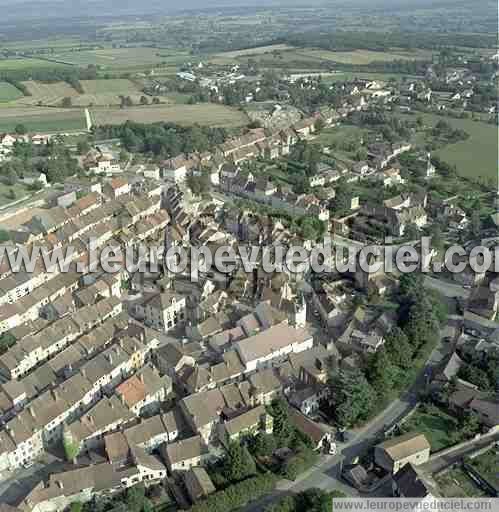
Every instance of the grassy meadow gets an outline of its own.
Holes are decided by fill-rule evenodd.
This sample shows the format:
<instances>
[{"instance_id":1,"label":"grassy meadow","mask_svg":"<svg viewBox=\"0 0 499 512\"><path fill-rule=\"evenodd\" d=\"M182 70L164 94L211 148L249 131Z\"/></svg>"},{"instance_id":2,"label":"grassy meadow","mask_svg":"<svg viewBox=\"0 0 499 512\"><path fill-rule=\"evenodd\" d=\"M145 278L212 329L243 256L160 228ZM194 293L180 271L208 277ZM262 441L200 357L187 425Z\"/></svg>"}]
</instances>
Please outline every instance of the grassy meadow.
<instances>
[{"instance_id":1,"label":"grassy meadow","mask_svg":"<svg viewBox=\"0 0 499 512\"><path fill-rule=\"evenodd\" d=\"M5 82L0 82L0 103L5 103L13 101L23 97L23 94L15 87L9 83Z\"/></svg>"}]
</instances>

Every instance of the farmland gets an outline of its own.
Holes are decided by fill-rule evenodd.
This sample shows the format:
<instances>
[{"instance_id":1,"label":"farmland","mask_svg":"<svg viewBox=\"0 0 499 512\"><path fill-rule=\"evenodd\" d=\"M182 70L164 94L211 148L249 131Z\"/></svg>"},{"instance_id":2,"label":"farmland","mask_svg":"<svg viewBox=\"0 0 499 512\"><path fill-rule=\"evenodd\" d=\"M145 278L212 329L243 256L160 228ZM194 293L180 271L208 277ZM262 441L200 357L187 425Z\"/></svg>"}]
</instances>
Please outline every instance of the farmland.
<instances>
[{"instance_id":1,"label":"farmland","mask_svg":"<svg viewBox=\"0 0 499 512\"><path fill-rule=\"evenodd\" d=\"M17 99L23 96L21 92L15 87L9 83L4 82L0 82L0 103L9 102Z\"/></svg>"},{"instance_id":2,"label":"farmland","mask_svg":"<svg viewBox=\"0 0 499 512\"><path fill-rule=\"evenodd\" d=\"M276 45L271 45L245 49L221 53L216 56L230 59L239 57L269 53L273 51L293 50L291 46L284 44L274 44Z\"/></svg>"},{"instance_id":3,"label":"farmland","mask_svg":"<svg viewBox=\"0 0 499 512\"><path fill-rule=\"evenodd\" d=\"M166 50L154 48L142 47L134 48L122 48L118 49L108 48L92 50L84 50L80 51L76 50L64 52L53 55L54 59L68 64L86 67L91 64L99 66L103 68L120 68L122 69L140 67L144 68L172 64L179 64L190 58L186 52Z\"/></svg>"},{"instance_id":4,"label":"farmland","mask_svg":"<svg viewBox=\"0 0 499 512\"><path fill-rule=\"evenodd\" d=\"M18 58L14 59L0 59L0 72L5 71L12 71L34 69L44 68L48 69L52 69L60 67L66 67L65 65L60 63L50 62L46 60L33 58Z\"/></svg>"},{"instance_id":5,"label":"farmland","mask_svg":"<svg viewBox=\"0 0 499 512\"><path fill-rule=\"evenodd\" d=\"M98 125L111 124L120 124L129 120L142 123L167 122L176 123L182 125L187 125L198 124L206 126L221 126L232 127L241 126L248 122L246 115L239 111L225 106L212 104L199 104L195 105L183 105L136 107L124 109L103 109L95 108L91 110L91 113L94 124Z\"/></svg>"},{"instance_id":6,"label":"farmland","mask_svg":"<svg viewBox=\"0 0 499 512\"><path fill-rule=\"evenodd\" d=\"M444 120L455 128L465 130L470 136L467 140L449 145L437 151L435 154L450 164L455 164L460 175L475 179L493 179L497 185L498 147L498 135L497 126L467 119L456 119L449 117L445 117L434 115L424 114L423 117L426 124L433 126L440 120Z\"/></svg>"},{"instance_id":7,"label":"farmland","mask_svg":"<svg viewBox=\"0 0 499 512\"><path fill-rule=\"evenodd\" d=\"M66 97L74 98L78 95L77 91L66 82L45 83L34 81L25 81L27 82L22 82L31 95L18 100L16 103L22 105L57 105Z\"/></svg>"},{"instance_id":8,"label":"farmland","mask_svg":"<svg viewBox=\"0 0 499 512\"><path fill-rule=\"evenodd\" d=\"M376 61L381 62L391 62L397 60L431 60L432 52L424 50L404 51L390 51L386 52L365 50L345 51L331 51L319 49L294 48L284 45L275 45L271 46L216 54L210 61L216 64L227 64L246 61L250 59L256 60L260 66L268 67L287 68L295 64L305 70L319 68L326 63L331 63L359 65L365 65Z\"/></svg>"},{"instance_id":9,"label":"farmland","mask_svg":"<svg viewBox=\"0 0 499 512\"><path fill-rule=\"evenodd\" d=\"M85 94L77 96L73 101L73 105L84 106L111 106L120 104L120 96L130 96L133 102L138 102L141 94L140 90L132 81L125 79L109 79L105 80L82 80L81 83Z\"/></svg>"},{"instance_id":10,"label":"farmland","mask_svg":"<svg viewBox=\"0 0 499 512\"><path fill-rule=\"evenodd\" d=\"M5 131L13 131L18 124L24 124L30 132L42 132L47 133L54 132L77 131L86 129L85 119L83 111L79 109L64 110L56 108L49 108L27 107L23 108L11 107L0 109L0 132Z\"/></svg>"},{"instance_id":11,"label":"farmland","mask_svg":"<svg viewBox=\"0 0 499 512\"><path fill-rule=\"evenodd\" d=\"M416 50L413 52L381 52L365 50L347 51L343 52L311 49L309 50L300 50L296 51L297 55L308 58L313 59L325 60L345 64L362 65L377 61L390 62L396 60L418 60L431 59L431 52L420 50Z\"/></svg>"}]
</instances>

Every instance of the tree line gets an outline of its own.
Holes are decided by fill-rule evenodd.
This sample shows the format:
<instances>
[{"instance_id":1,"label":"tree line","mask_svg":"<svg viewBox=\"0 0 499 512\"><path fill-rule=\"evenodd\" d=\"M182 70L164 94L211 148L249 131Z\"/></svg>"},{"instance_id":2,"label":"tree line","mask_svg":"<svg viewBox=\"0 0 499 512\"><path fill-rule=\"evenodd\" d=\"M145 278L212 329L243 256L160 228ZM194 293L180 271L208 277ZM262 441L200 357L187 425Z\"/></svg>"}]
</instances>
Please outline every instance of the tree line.
<instances>
[{"instance_id":1,"label":"tree line","mask_svg":"<svg viewBox=\"0 0 499 512\"><path fill-rule=\"evenodd\" d=\"M335 371L331 376L329 383L333 400L332 411L338 426L345 428L354 427L370 419L376 411L381 410L380 404L389 397L399 393L412 383L438 340L440 328L446 320L447 315L445 306L438 297L423 287L423 274L403 274L400 280L398 299L399 307L397 313L398 321L385 338L385 345L374 354L368 357L361 369Z\"/></svg>"},{"instance_id":2,"label":"tree line","mask_svg":"<svg viewBox=\"0 0 499 512\"><path fill-rule=\"evenodd\" d=\"M495 48L497 41L496 35L490 34L439 33L435 32L381 32L340 31L327 33L319 32L311 32L296 33L285 36L274 42L274 44L281 43L302 47L317 47L328 50L347 51L361 49L376 51L384 51L394 48L413 49L418 48L438 50L443 47Z\"/></svg>"},{"instance_id":3,"label":"tree line","mask_svg":"<svg viewBox=\"0 0 499 512\"><path fill-rule=\"evenodd\" d=\"M95 134L97 139L119 138L124 148L130 152L146 153L161 158L171 158L183 153L187 154L195 152L211 151L214 147L223 143L229 137L226 128L213 128L196 125L192 126L182 126L164 122L152 124L143 124L128 121L121 125L105 125L95 128Z\"/></svg>"}]
</instances>

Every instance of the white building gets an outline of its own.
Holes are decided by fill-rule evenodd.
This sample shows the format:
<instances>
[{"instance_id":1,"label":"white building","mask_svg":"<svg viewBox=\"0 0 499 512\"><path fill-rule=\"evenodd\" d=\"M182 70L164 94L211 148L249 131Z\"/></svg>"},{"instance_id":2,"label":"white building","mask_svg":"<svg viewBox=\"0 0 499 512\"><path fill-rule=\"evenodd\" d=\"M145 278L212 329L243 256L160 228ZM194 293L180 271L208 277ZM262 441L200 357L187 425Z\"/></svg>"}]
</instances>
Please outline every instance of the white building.
<instances>
[{"instance_id":1,"label":"white building","mask_svg":"<svg viewBox=\"0 0 499 512\"><path fill-rule=\"evenodd\" d=\"M144 300L142 304L136 304L135 311L137 318L143 321L148 326L161 331L168 332L180 324L184 324L186 317L186 298L168 289L165 293L145 294Z\"/></svg>"},{"instance_id":2,"label":"white building","mask_svg":"<svg viewBox=\"0 0 499 512\"><path fill-rule=\"evenodd\" d=\"M285 323L281 323L255 335L240 341L235 344L236 349L245 367L245 373L252 372L260 368L268 367L283 360L289 353L298 353L313 347L313 337L306 329L293 327Z\"/></svg>"}]
</instances>

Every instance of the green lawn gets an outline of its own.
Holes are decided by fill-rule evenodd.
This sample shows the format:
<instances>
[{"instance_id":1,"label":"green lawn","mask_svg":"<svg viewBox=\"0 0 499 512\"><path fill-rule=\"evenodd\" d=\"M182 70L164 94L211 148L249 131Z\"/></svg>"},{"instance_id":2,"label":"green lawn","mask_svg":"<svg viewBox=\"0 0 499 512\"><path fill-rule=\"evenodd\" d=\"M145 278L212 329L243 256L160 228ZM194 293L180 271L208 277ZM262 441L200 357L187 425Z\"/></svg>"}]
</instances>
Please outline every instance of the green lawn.
<instances>
[{"instance_id":1,"label":"green lawn","mask_svg":"<svg viewBox=\"0 0 499 512\"><path fill-rule=\"evenodd\" d=\"M450 117L427 114L423 114L422 116L427 124L433 126L440 120L444 120L454 127L466 131L470 136L467 140L449 145L437 151L435 154L450 164L456 164L459 174L474 179L484 178L487 179L493 179L497 184L498 174L498 131L497 126L480 122L469 120L455 119Z\"/></svg>"},{"instance_id":2,"label":"green lawn","mask_svg":"<svg viewBox=\"0 0 499 512\"><path fill-rule=\"evenodd\" d=\"M452 441L451 436L458 428L458 423L456 419L435 407L430 407L427 412L422 412L424 411L420 406L403 425L405 431L409 431L420 432L426 436L431 446L431 451L435 452L451 446L454 442Z\"/></svg>"},{"instance_id":3,"label":"green lawn","mask_svg":"<svg viewBox=\"0 0 499 512\"><path fill-rule=\"evenodd\" d=\"M0 82L0 103L12 101L23 97L23 94L15 87L9 83L5 82Z\"/></svg>"},{"instance_id":4,"label":"green lawn","mask_svg":"<svg viewBox=\"0 0 499 512\"><path fill-rule=\"evenodd\" d=\"M443 497L452 498L477 498L486 496L485 492L475 484L465 472L462 468L456 468L440 474L434 478Z\"/></svg>"}]
</instances>

